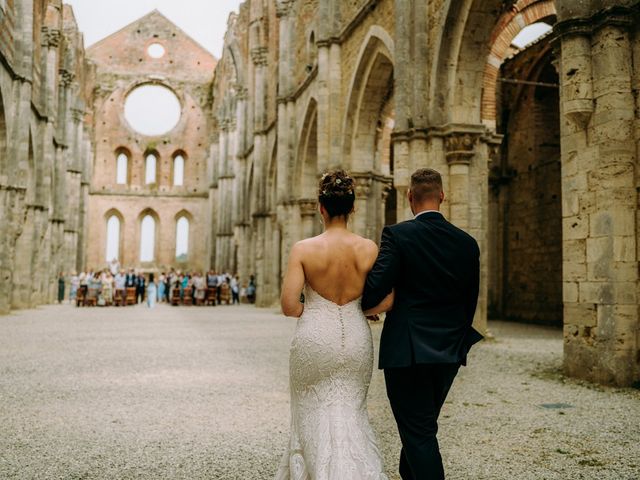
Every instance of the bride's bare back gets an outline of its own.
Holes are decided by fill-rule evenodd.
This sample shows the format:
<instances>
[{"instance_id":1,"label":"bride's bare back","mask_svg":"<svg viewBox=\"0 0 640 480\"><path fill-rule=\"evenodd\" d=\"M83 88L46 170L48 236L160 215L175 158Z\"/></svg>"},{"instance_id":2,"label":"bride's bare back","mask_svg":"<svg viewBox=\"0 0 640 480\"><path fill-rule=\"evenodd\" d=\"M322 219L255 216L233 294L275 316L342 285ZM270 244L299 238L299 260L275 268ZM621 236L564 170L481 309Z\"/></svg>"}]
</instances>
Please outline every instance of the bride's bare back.
<instances>
[{"instance_id":1,"label":"bride's bare back","mask_svg":"<svg viewBox=\"0 0 640 480\"><path fill-rule=\"evenodd\" d=\"M343 305L361 296L367 274L374 264L378 250L377 246L374 242L354 234L345 228L330 228L321 235L296 243L291 251L288 269L283 286L282 299L283 312L289 316L300 316L304 308L298 300L305 283L326 299L339 305Z\"/></svg>"}]
</instances>

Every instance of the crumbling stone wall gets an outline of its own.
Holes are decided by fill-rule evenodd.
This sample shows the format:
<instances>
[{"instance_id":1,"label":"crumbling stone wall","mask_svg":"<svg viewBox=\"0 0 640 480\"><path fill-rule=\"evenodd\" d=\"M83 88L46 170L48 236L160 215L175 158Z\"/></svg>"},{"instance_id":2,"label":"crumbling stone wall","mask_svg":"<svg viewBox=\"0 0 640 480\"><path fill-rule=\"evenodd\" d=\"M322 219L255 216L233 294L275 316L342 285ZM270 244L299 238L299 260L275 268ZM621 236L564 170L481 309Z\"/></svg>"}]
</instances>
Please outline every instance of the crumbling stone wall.
<instances>
[{"instance_id":1,"label":"crumbling stone wall","mask_svg":"<svg viewBox=\"0 0 640 480\"><path fill-rule=\"evenodd\" d=\"M83 268L82 259L77 256L83 232L83 198L81 190L81 174L91 163L90 135L86 120L86 80L84 73L87 68L83 54L83 44L72 10L57 0L26 2L8 0L0 10L0 178L0 312L4 313L13 308L26 308L53 301L56 293L58 273Z\"/></svg>"},{"instance_id":2,"label":"crumbling stone wall","mask_svg":"<svg viewBox=\"0 0 640 480\"><path fill-rule=\"evenodd\" d=\"M92 46L86 54L96 68L93 101L95 140L95 162L90 182L88 238L86 254L88 268L99 269L106 267L107 221L112 214L120 218L120 263L123 267L155 270L173 267L185 270L208 270L211 240L209 224L210 212L209 192L211 128L211 83L216 62L214 57L158 12L155 11ZM158 85L166 87L176 94L180 102L180 118L175 128L163 135L145 135L135 131L124 118L124 106L128 93L142 85ZM153 262L143 262L140 257L141 221L148 212L156 221L155 254ZM178 219L184 216L189 220L189 247L186 259L176 259L176 231ZM150 152L157 157L157 180L149 185L145 181L145 158ZM117 156L122 153L128 157L128 175L125 184L116 184ZM184 157L184 183L180 186L173 185L173 164L176 154ZM152 58L147 50L150 45L158 43L166 50L160 58Z\"/></svg>"},{"instance_id":3,"label":"crumbling stone wall","mask_svg":"<svg viewBox=\"0 0 640 480\"><path fill-rule=\"evenodd\" d=\"M490 309L495 317L562 326L562 231L558 76L551 62L553 58L549 43L543 39L536 45L506 61L501 70L501 77L514 82L524 81L532 84L503 82L500 86L500 117L497 128L504 135L500 164L492 167L492 181L491 194L496 200L490 214L497 217L494 228L500 228L489 247L494 252L490 266L493 271L493 281L490 285Z\"/></svg>"}]
</instances>

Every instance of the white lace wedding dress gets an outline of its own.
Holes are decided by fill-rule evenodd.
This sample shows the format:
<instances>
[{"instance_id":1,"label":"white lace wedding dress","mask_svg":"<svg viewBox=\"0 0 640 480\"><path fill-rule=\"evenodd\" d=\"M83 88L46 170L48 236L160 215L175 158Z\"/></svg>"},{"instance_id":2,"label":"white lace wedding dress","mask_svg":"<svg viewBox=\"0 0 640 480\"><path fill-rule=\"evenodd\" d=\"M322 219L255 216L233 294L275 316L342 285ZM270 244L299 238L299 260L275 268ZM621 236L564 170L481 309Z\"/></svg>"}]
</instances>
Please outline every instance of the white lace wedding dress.
<instances>
[{"instance_id":1,"label":"white lace wedding dress","mask_svg":"<svg viewBox=\"0 0 640 480\"><path fill-rule=\"evenodd\" d=\"M341 306L324 298L306 285L304 311L298 321L290 352L291 426L291 433L288 450L284 455L275 480L387 480L373 430L370 425L366 405L367 394L373 367L373 346L370 328L360 306L360 298Z\"/></svg>"}]
</instances>

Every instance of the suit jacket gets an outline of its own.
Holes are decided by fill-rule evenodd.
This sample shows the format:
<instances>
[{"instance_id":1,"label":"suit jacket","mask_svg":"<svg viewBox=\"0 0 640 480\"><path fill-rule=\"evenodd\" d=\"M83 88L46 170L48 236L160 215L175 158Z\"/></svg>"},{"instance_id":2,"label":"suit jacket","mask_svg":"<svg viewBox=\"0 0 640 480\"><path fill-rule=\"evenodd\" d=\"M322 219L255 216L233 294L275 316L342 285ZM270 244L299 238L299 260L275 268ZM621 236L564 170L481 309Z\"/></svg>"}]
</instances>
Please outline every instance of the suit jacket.
<instances>
[{"instance_id":1,"label":"suit jacket","mask_svg":"<svg viewBox=\"0 0 640 480\"><path fill-rule=\"evenodd\" d=\"M137 280L137 275L133 274L126 274L125 280L125 284L127 288L133 287L137 287L138 279Z\"/></svg>"},{"instance_id":2,"label":"suit jacket","mask_svg":"<svg viewBox=\"0 0 640 480\"><path fill-rule=\"evenodd\" d=\"M383 228L379 255L366 281L362 301L362 308L366 310L377 305L395 288L395 299L393 308L387 314L382 333L380 347L379 368L407 367L413 364L456 363L466 364L467 353L472 345L483 338L472 326L479 290L479 249L476 241L467 233L451 224L438 211L420 214L416 219Z\"/></svg>"}]
</instances>

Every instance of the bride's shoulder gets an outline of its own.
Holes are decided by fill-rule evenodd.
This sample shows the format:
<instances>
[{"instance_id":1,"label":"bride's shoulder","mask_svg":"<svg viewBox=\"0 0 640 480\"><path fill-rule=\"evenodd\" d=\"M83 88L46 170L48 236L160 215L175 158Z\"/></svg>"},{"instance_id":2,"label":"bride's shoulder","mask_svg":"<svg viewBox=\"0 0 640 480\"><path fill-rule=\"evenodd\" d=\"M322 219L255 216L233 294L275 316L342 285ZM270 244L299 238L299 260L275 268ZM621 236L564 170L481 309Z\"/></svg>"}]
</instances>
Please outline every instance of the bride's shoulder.
<instances>
[{"instance_id":1,"label":"bride's shoulder","mask_svg":"<svg viewBox=\"0 0 640 480\"><path fill-rule=\"evenodd\" d=\"M377 256L378 251L378 247L376 243L369 239L356 234L353 234L357 250L367 257L373 257Z\"/></svg>"}]
</instances>

